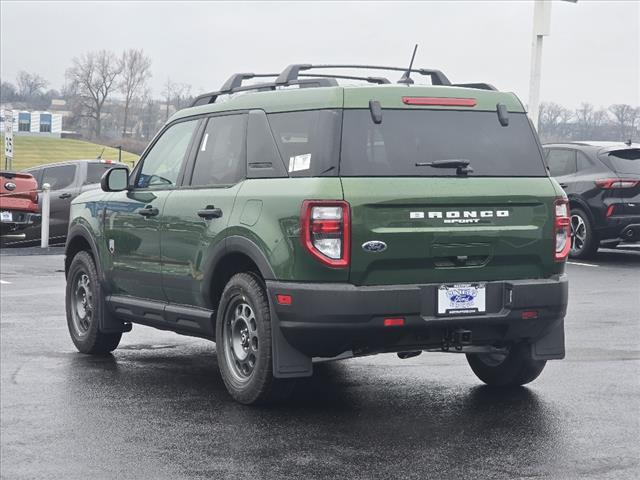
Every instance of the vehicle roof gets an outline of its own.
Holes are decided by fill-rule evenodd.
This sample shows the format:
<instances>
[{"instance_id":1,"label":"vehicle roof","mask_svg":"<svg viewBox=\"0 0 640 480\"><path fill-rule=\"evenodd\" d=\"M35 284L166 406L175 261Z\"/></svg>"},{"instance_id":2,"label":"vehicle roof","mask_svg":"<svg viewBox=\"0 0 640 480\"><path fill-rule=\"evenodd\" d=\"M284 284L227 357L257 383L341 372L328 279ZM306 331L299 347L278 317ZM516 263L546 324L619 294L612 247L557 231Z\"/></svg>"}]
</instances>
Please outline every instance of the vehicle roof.
<instances>
[{"instance_id":1,"label":"vehicle roof","mask_svg":"<svg viewBox=\"0 0 640 480\"><path fill-rule=\"evenodd\" d=\"M561 142L547 143L543 144L543 147L584 147L591 150L597 150L598 153L604 153L614 151L630 149L636 149L640 148L640 143L633 143L629 144L624 142L602 141L572 141L570 142Z\"/></svg>"},{"instance_id":2,"label":"vehicle roof","mask_svg":"<svg viewBox=\"0 0 640 480\"><path fill-rule=\"evenodd\" d=\"M127 165L120 162L108 160L92 159L81 159L79 160L71 160L59 162L44 164L31 167L21 170L27 172L47 167L62 166L71 164L90 163L99 163L107 165Z\"/></svg>"},{"instance_id":3,"label":"vehicle roof","mask_svg":"<svg viewBox=\"0 0 640 480\"><path fill-rule=\"evenodd\" d=\"M369 108L369 100L378 100L383 108L425 109L421 106L405 105L402 101L402 96L459 98L473 98L477 102L475 107L462 107L464 110L495 111L497 103L504 103L510 112L525 112L523 105L517 97L512 93L453 86L407 85L361 85L306 88L286 88L269 91L250 91L230 95L222 101L184 109L173 115L170 120L205 114L237 110L260 109L268 113L320 109L343 108ZM461 107L439 106L429 106L430 109L457 110Z\"/></svg>"}]
</instances>

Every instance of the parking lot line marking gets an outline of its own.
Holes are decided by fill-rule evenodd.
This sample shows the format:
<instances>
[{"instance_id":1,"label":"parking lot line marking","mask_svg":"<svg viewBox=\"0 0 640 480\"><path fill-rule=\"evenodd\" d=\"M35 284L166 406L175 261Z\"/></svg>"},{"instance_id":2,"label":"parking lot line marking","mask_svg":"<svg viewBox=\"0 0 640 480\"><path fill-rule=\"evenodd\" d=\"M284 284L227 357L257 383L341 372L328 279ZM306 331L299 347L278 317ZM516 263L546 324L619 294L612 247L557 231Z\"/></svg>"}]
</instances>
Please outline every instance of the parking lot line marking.
<instances>
[{"instance_id":1,"label":"parking lot line marking","mask_svg":"<svg viewBox=\"0 0 640 480\"><path fill-rule=\"evenodd\" d=\"M3 280L0 279L0 284L11 284L11 282Z\"/></svg>"},{"instance_id":2,"label":"parking lot line marking","mask_svg":"<svg viewBox=\"0 0 640 480\"><path fill-rule=\"evenodd\" d=\"M572 265L586 266L591 267L598 267L599 265L590 264L586 263L576 262L570 261L566 263Z\"/></svg>"}]
</instances>

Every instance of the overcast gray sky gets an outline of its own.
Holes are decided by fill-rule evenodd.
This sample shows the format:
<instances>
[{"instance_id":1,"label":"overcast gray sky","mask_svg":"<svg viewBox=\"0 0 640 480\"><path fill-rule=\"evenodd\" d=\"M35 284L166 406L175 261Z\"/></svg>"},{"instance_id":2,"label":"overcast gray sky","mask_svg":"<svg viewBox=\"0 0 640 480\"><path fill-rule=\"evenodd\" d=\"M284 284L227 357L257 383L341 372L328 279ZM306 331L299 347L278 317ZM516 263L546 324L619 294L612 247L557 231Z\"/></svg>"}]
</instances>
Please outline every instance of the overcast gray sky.
<instances>
[{"instance_id":1,"label":"overcast gray sky","mask_svg":"<svg viewBox=\"0 0 640 480\"><path fill-rule=\"evenodd\" d=\"M528 1L474 2L272 2L238 3L149 1L139 2L26 2L2 1L0 5L1 27L0 73L3 80L14 81L18 71L25 70L44 75L56 89L63 85L65 72L73 58L88 50L109 49L117 52L127 48L142 48L153 60L152 91L158 97L166 79L191 84L195 93L217 89L231 73L243 71L276 71L291 63L361 63L407 65L414 42L420 44L416 60L416 66L441 69L455 82L489 82L504 90L515 92L527 103L533 4ZM545 38L543 57L542 99L574 107L584 100L603 107L616 102L640 105L640 2L581 0L577 3L553 2L550 37Z\"/></svg>"}]
</instances>

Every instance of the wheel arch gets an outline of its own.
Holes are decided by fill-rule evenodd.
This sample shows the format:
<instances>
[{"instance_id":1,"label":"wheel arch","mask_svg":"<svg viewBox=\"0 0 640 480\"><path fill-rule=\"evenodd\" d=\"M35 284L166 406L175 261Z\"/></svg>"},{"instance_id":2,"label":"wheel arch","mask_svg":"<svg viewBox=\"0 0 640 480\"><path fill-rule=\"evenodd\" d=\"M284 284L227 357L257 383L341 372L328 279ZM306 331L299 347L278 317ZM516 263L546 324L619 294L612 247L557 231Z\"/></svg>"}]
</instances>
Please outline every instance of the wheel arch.
<instances>
[{"instance_id":1,"label":"wheel arch","mask_svg":"<svg viewBox=\"0 0 640 480\"><path fill-rule=\"evenodd\" d=\"M100 265L98 249L94 239L87 227L80 224L76 224L69 229L65 249L65 277L67 276L71 263L76 254L82 251L87 251L92 257L95 263L98 274L101 281L103 280L102 271Z\"/></svg>"},{"instance_id":2,"label":"wheel arch","mask_svg":"<svg viewBox=\"0 0 640 480\"><path fill-rule=\"evenodd\" d=\"M205 276L202 287L202 294L209 308L216 309L221 295L227 282L234 274L244 272L252 272L258 276L264 281L275 279L275 274L265 255L257 244L247 238L239 236L229 236L211 255L205 270Z\"/></svg>"}]
</instances>

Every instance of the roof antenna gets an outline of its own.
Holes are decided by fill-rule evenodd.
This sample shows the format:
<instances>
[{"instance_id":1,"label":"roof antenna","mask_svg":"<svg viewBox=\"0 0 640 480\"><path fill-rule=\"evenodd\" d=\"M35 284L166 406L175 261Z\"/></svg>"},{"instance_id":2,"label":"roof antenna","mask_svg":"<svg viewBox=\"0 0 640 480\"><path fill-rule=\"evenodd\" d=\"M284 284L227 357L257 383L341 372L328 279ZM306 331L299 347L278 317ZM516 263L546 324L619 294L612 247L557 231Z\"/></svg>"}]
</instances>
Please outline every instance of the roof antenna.
<instances>
[{"instance_id":1,"label":"roof antenna","mask_svg":"<svg viewBox=\"0 0 640 480\"><path fill-rule=\"evenodd\" d=\"M632 145L632 141L633 140L629 139L625 142L626 145L630 147Z\"/></svg>"},{"instance_id":2,"label":"roof antenna","mask_svg":"<svg viewBox=\"0 0 640 480\"><path fill-rule=\"evenodd\" d=\"M105 148L103 148L99 155L95 158L98 160L102 160L102 156L104 152Z\"/></svg>"},{"instance_id":3,"label":"roof antenna","mask_svg":"<svg viewBox=\"0 0 640 480\"><path fill-rule=\"evenodd\" d=\"M402 84L410 85L414 83L414 82L410 77L410 75L413 64L418 46L418 44L415 44L413 52L408 70L404 73L397 83Z\"/></svg>"}]
</instances>

